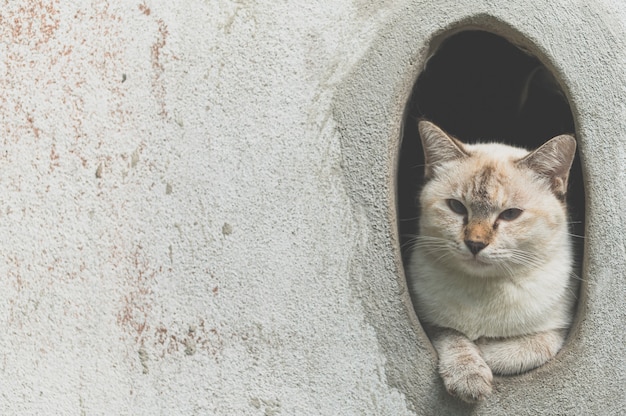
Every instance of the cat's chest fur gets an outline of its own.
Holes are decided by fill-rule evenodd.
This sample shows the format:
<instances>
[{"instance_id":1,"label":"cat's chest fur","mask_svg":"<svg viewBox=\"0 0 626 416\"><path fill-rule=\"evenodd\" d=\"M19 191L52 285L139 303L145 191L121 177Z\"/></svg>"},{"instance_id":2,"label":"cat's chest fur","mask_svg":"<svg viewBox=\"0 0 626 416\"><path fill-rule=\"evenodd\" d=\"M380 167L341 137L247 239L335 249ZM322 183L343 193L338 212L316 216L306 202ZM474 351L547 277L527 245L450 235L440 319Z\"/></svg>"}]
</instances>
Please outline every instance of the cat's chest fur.
<instances>
[{"instance_id":1,"label":"cat's chest fur","mask_svg":"<svg viewBox=\"0 0 626 416\"><path fill-rule=\"evenodd\" d=\"M428 260L416 255L413 259L410 269L418 271L413 283L417 309L420 317L428 324L455 329L465 334L469 339L474 340L480 337L508 337L527 334L554 328L567 328L570 324L573 295L567 278L569 271L566 265L558 261L551 262L542 270L536 270L514 281L507 277L486 279L473 276L467 276L429 264Z\"/></svg>"}]
</instances>

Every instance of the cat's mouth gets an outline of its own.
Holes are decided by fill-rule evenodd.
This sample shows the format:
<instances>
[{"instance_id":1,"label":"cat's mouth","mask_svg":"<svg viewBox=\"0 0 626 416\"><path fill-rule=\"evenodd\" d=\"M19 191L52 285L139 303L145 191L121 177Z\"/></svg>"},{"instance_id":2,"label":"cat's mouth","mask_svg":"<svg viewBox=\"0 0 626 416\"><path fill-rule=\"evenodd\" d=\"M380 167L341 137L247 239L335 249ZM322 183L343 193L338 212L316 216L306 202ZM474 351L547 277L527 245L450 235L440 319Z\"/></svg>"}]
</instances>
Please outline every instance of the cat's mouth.
<instances>
[{"instance_id":1,"label":"cat's mouth","mask_svg":"<svg viewBox=\"0 0 626 416\"><path fill-rule=\"evenodd\" d=\"M500 268L498 262L481 254L476 255L468 254L460 261L459 267L467 274L482 278L495 276L499 275Z\"/></svg>"},{"instance_id":2,"label":"cat's mouth","mask_svg":"<svg viewBox=\"0 0 626 416\"><path fill-rule=\"evenodd\" d=\"M470 254L466 260L469 264L475 267L489 267L493 266L493 263L491 262L482 255L478 254L476 255L472 255Z\"/></svg>"}]
</instances>

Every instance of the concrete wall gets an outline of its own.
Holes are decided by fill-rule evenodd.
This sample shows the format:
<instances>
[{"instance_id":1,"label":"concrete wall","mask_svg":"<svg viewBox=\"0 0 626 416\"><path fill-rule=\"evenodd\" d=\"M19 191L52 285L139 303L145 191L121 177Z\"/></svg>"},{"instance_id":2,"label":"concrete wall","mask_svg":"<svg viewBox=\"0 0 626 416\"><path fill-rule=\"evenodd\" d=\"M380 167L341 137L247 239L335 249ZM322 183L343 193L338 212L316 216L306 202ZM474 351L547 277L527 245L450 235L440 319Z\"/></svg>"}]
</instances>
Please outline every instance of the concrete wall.
<instances>
[{"instance_id":1,"label":"concrete wall","mask_svg":"<svg viewBox=\"0 0 626 416\"><path fill-rule=\"evenodd\" d=\"M0 282L0 386L0 414L424 415L429 414L619 414L624 412L626 298L624 230L626 113L626 6L610 1L402 1L336 0L314 5L308 1L158 1L4 1L0 9ZM462 21L526 42L562 79L575 112L588 192L583 307L571 341L555 362L524 376L497 380L497 394L473 409L447 397L435 372L435 356L412 311L400 263L394 212L394 169L404 107L414 80L424 63L431 38Z\"/></svg>"}]
</instances>

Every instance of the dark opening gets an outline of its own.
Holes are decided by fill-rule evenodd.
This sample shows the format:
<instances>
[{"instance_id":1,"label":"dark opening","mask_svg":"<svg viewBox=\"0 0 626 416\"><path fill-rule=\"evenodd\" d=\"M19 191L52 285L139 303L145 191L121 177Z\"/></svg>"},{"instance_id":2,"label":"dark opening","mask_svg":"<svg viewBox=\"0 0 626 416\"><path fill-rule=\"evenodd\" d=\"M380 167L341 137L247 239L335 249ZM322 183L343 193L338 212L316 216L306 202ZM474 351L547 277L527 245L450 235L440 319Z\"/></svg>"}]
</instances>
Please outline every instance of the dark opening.
<instances>
[{"instance_id":1,"label":"dark opening","mask_svg":"<svg viewBox=\"0 0 626 416\"><path fill-rule=\"evenodd\" d=\"M533 150L557 134L575 133L574 120L566 97L549 70L536 58L526 53L502 37L487 32L473 30L460 32L447 38L429 60L417 80L408 106L398 170L398 202L399 228L405 263L407 241L416 234L419 215L416 199L423 179L423 157L421 143L417 129L417 120L423 117L435 123L449 133L468 143L479 141L497 141ZM577 155L570 176L568 200L572 233L581 237L575 239L577 264L581 264L584 211L584 196L581 164Z\"/></svg>"}]
</instances>

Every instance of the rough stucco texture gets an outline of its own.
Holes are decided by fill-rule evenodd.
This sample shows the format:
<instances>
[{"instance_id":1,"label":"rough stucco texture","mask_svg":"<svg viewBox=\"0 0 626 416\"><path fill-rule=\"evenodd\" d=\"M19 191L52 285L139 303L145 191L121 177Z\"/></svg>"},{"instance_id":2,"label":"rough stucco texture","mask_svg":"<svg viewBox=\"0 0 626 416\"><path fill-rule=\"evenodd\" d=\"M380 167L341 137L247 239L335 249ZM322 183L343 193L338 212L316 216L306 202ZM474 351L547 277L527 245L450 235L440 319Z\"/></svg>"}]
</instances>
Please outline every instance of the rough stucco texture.
<instances>
[{"instance_id":1,"label":"rough stucco texture","mask_svg":"<svg viewBox=\"0 0 626 416\"><path fill-rule=\"evenodd\" d=\"M578 107L590 162L612 153L612 165L589 167L588 174L597 177L605 167L613 169L592 193L590 236L604 241L589 249L589 303L585 317L593 326L583 324L564 364L509 383L501 379L501 392L474 410L446 397L436 376L433 352L411 313L394 244L391 177L394 145L402 120L402 109L431 34L474 12L497 13L499 1L381 2L339 0L316 4L306 1L157 1L3 1L0 10L0 325L0 414L412 415L434 414L440 409L461 414L509 414L506 409L542 410L577 403L564 409L617 411L624 408L624 343L624 246L621 230L609 227L623 222L624 162L624 152L610 147L624 142L625 9L610 10L598 1L568 11L553 1L548 17L571 16L579 37L587 33L578 20L586 18L596 45L608 48L577 61L588 45L577 51L553 22L546 49L570 48L560 63L575 66L568 81L582 100ZM505 18L538 25L532 3L506 9ZM579 69L599 56L612 71L588 81ZM555 394L545 396L545 380L564 379ZM614 95L592 98L600 83ZM614 260L602 265L606 247ZM590 395L586 409L579 399L583 393Z\"/></svg>"}]
</instances>

